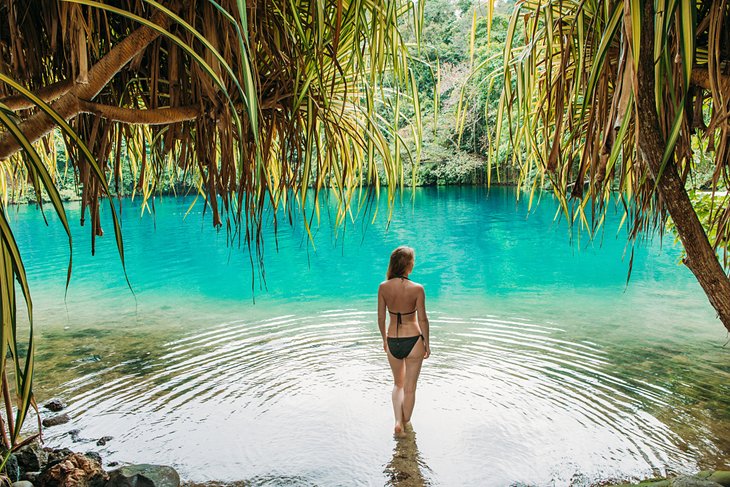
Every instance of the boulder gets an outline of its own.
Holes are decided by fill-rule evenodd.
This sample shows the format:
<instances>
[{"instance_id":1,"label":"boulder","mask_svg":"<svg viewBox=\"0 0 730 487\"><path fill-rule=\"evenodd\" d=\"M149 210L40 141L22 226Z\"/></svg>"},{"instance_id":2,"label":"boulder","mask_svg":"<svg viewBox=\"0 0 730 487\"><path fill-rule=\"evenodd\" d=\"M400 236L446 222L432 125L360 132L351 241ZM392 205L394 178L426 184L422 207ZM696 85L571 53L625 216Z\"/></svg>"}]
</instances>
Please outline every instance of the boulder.
<instances>
[{"instance_id":1,"label":"boulder","mask_svg":"<svg viewBox=\"0 0 730 487\"><path fill-rule=\"evenodd\" d=\"M105 487L180 487L180 478L178 474L172 467L146 464L134 465L126 466L110 472L109 477L109 481Z\"/></svg>"},{"instance_id":2,"label":"boulder","mask_svg":"<svg viewBox=\"0 0 730 487\"><path fill-rule=\"evenodd\" d=\"M695 476L681 476L675 478L671 480L671 487L723 487L717 483L707 479L703 479L699 477Z\"/></svg>"},{"instance_id":3,"label":"boulder","mask_svg":"<svg viewBox=\"0 0 730 487\"><path fill-rule=\"evenodd\" d=\"M37 479L37 484L41 487L103 487L109 477L97 461L80 454L72 453L64 458L54 465L44 471Z\"/></svg>"},{"instance_id":4,"label":"boulder","mask_svg":"<svg viewBox=\"0 0 730 487\"><path fill-rule=\"evenodd\" d=\"M721 485L724 487L730 487L730 471L716 471L710 475L708 479Z\"/></svg>"},{"instance_id":5,"label":"boulder","mask_svg":"<svg viewBox=\"0 0 730 487\"><path fill-rule=\"evenodd\" d=\"M37 442L33 442L23 447L15 453L21 474L21 476L27 472L31 472L40 471L42 467L47 463L48 455Z\"/></svg>"},{"instance_id":6,"label":"boulder","mask_svg":"<svg viewBox=\"0 0 730 487\"><path fill-rule=\"evenodd\" d=\"M58 412L66 408L67 406L62 400L57 398L53 398L45 403L43 407L53 412Z\"/></svg>"},{"instance_id":7,"label":"boulder","mask_svg":"<svg viewBox=\"0 0 730 487\"><path fill-rule=\"evenodd\" d=\"M64 413L51 417L43 419L42 424L45 427L50 427L66 423L70 421L70 417L67 413Z\"/></svg>"},{"instance_id":8,"label":"boulder","mask_svg":"<svg viewBox=\"0 0 730 487\"><path fill-rule=\"evenodd\" d=\"M33 483L29 481L25 480L21 480L19 481L13 482L10 487L34 487Z\"/></svg>"}]
</instances>

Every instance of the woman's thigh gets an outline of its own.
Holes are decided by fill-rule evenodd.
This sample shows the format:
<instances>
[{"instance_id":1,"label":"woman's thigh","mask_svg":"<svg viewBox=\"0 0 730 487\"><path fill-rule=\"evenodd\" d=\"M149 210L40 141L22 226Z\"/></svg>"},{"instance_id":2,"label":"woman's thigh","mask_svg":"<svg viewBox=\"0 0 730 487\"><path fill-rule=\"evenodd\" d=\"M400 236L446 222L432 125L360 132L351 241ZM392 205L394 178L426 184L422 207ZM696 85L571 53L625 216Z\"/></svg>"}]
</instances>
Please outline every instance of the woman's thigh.
<instances>
[{"instance_id":1,"label":"woman's thigh","mask_svg":"<svg viewBox=\"0 0 730 487\"><path fill-rule=\"evenodd\" d=\"M387 354L388 359L392 372L394 380L396 386L403 387L406 373L406 367L405 360L395 358L389 351Z\"/></svg>"},{"instance_id":2,"label":"woman's thigh","mask_svg":"<svg viewBox=\"0 0 730 487\"><path fill-rule=\"evenodd\" d=\"M405 363L405 385L408 386L415 387L420 371L425 353L425 345L423 340L420 338L404 361Z\"/></svg>"}]
</instances>

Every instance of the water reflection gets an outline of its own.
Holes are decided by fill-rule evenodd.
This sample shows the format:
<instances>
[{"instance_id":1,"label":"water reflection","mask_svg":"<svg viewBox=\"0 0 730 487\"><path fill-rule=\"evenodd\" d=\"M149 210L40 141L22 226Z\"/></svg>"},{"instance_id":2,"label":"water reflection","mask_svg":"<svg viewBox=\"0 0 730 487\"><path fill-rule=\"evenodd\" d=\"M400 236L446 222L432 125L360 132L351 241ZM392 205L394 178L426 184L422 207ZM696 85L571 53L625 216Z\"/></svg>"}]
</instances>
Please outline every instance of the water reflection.
<instances>
[{"instance_id":1,"label":"water reflection","mask_svg":"<svg viewBox=\"0 0 730 487\"><path fill-rule=\"evenodd\" d=\"M398 487L418 487L426 485L432 485L426 479L432 476L419 451L416 441L416 434L409 422L406 426L404 434L396 438L396 444L394 449L392 458L385 468L384 472L387 476L387 481L386 485ZM422 469L429 471L425 476L422 473Z\"/></svg>"}]
</instances>

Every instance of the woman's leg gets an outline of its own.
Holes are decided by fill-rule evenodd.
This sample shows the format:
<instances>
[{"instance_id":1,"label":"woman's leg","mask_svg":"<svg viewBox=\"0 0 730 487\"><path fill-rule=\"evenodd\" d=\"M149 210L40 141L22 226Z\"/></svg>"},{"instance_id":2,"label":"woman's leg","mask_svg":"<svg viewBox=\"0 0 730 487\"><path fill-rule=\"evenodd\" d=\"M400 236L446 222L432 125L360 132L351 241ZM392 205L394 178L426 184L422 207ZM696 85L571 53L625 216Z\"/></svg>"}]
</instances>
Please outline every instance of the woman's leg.
<instances>
[{"instance_id":1,"label":"woman's leg","mask_svg":"<svg viewBox=\"0 0 730 487\"><path fill-rule=\"evenodd\" d=\"M392 370L394 381L394 386L392 394L392 400L395 419L395 434L401 434L403 430L403 423L404 382L406 374L406 367L405 360L396 359L392 354L388 353L387 355Z\"/></svg>"},{"instance_id":2,"label":"woman's leg","mask_svg":"<svg viewBox=\"0 0 730 487\"><path fill-rule=\"evenodd\" d=\"M425 353L425 346L421 338L413 348L405 360L405 374L404 389L403 410L402 414L403 420L403 424L410 422L415 403L415 394L417 382Z\"/></svg>"}]
</instances>

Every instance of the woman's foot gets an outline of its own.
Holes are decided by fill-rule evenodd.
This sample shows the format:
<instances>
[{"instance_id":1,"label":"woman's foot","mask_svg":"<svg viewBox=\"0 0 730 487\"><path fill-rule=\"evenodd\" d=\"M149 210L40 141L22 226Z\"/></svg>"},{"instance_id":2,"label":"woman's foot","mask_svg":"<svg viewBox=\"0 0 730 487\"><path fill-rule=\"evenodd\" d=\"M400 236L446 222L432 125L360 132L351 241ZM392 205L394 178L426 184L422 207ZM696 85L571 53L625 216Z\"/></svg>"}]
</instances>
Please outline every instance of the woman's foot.
<instances>
[{"instance_id":1,"label":"woman's foot","mask_svg":"<svg viewBox=\"0 0 730 487\"><path fill-rule=\"evenodd\" d=\"M396 436L400 436L403 434L404 430L403 426L400 421L396 421L394 429L394 433Z\"/></svg>"}]
</instances>

